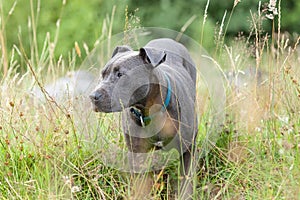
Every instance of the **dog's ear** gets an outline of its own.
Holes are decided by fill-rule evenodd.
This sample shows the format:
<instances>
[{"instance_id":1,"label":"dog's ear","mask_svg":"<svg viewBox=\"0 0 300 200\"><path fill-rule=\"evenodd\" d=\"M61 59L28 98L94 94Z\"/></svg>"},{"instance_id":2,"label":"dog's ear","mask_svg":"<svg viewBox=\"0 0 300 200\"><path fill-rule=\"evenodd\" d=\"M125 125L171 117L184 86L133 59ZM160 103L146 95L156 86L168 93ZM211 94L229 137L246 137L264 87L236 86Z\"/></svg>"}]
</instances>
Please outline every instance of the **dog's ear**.
<instances>
[{"instance_id":1,"label":"dog's ear","mask_svg":"<svg viewBox=\"0 0 300 200\"><path fill-rule=\"evenodd\" d=\"M131 47L127 46L128 45L124 45L122 46L117 46L114 50L112 54L112 56L113 58L116 54L121 53L128 51L132 51Z\"/></svg>"},{"instance_id":2,"label":"dog's ear","mask_svg":"<svg viewBox=\"0 0 300 200\"><path fill-rule=\"evenodd\" d=\"M154 69L157 66L162 63L166 60L166 54L163 50L159 50L152 48L145 47L140 49L139 54L145 62L152 65Z\"/></svg>"}]
</instances>

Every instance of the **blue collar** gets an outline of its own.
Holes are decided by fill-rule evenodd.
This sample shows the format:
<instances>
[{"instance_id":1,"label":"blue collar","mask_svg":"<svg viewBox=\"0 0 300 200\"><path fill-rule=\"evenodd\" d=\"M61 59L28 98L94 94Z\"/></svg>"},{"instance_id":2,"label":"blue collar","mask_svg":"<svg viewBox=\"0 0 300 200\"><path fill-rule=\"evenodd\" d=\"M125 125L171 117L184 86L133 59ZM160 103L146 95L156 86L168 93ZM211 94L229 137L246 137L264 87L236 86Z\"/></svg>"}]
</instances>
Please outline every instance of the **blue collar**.
<instances>
[{"instance_id":1,"label":"blue collar","mask_svg":"<svg viewBox=\"0 0 300 200\"><path fill-rule=\"evenodd\" d=\"M136 107L132 107L131 109L130 107L130 111L135 117L135 118L141 122L142 127L145 127L145 123L146 123L150 122L154 115L150 116L143 116L143 114L139 111L141 110L134 108ZM167 81L167 93L166 98L161 109L161 112L165 112L169 104L171 99L171 95L172 91L171 90L171 85L169 77L168 78L167 74L164 74L165 77Z\"/></svg>"}]
</instances>

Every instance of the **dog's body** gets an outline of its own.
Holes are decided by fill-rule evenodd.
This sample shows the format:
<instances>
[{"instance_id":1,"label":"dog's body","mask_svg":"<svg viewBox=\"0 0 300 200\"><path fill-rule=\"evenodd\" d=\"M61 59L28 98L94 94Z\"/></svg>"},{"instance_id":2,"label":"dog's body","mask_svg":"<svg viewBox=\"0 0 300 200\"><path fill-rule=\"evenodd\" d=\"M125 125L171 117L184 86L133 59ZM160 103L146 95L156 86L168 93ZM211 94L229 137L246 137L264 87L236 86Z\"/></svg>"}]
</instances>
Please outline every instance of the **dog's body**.
<instances>
[{"instance_id":1,"label":"dog's body","mask_svg":"<svg viewBox=\"0 0 300 200\"><path fill-rule=\"evenodd\" d=\"M194 109L195 107L195 98L196 68L186 48L182 45L170 39L157 39L151 41L139 51L133 51L129 46L121 46L116 48L111 59L102 71L102 80L97 88L90 96L94 106L95 111L106 112L116 112L123 111L123 128L124 134L129 151L133 155L130 159L137 159L136 154L146 153L155 150L168 150L173 148L177 149L181 156L181 171L183 178L179 195L180 199L190 199L192 194L191 173L191 169L193 154L193 146L197 133L197 120Z\"/></svg>"}]
</instances>

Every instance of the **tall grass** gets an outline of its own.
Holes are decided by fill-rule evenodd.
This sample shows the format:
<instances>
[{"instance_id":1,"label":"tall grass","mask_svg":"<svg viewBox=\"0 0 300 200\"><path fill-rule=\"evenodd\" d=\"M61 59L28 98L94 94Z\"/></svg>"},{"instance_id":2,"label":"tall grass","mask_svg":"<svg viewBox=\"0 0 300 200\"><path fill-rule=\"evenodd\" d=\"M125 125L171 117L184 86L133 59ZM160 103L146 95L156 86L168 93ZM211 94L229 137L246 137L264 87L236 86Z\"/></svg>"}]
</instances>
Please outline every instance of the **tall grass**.
<instances>
[{"instance_id":1,"label":"tall grass","mask_svg":"<svg viewBox=\"0 0 300 200\"><path fill-rule=\"evenodd\" d=\"M226 29L239 1L235 1L227 22L227 13L216 36L216 53L214 58L224 70L228 69L236 73L236 78L242 75L247 65L254 66L256 78L246 87L240 87L234 84L228 87L227 104L227 117L226 122L214 149L205 158L197 174L195 197L199 199L299 199L300 161L300 104L299 49L299 37L294 44L290 44L287 36L280 31L280 0L277 6L279 13L273 17L279 19L277 24L273 21L273 30L271 35L264 32L261 27L267 13L262 12L252 13L250 36L241 36L231 43L225 44ZM5 38L6 16L1 12L0 42L2 54L0 66L1 73L0 102L0 199L126 199L130 194L131 179L115 169L105 165L99 158L102 152L109 151L102 143L90 142L98 138L85 138L76 127L71 104L62 106L49 96L43 88L45 83L55 79L68 70L76 69L76 61L80 56L81 49L76 44L67 58L55 58L54 53L60 25L60 18L57 22L57 32L54 40L47 34L44 43L38 44L36 39L37 31L36 27L38 12L32 9L30 18L31 42L30 56L26 54L22 44L25 39L20 35L19 43L11 49L7 48ZM170 186L173 178L178 176L178 163L174 163L155 175L155 183L152 190L156 199L169 199L174 188ZM117 140L121 145L123 141L119 130L115 129L109 117L98 116L98 124L111 140ZM35 86L41 87L46 100L42 105L32 100L28 91ZM114 14L104 22L102 35L100 39L110 37ZM207 120L204 116L200 118L198 144L204 139L200 132L205 130ZM262 71L264 75L263 81L257 82L258 71ZM38 51L38 45L43 46L42 51ZM20 65L25 65L25 70L21 70ZM125 31L130 23L126 21ZM201 41L206 38L202 32ZM210 16L207 14L204 19ZM206 11L209 5L208 1Z\"/></svg>"},{"instance_id":2,"label":"tall grass","mask_svg":"<svg viewBox=\"0 0 300 200\"><path fill-rule=\"evenodd\" d=\"M299 37L295 44L289 44L288 38L280 31L281 20L280 2L270 1L268 11L262 11L261 4L259 4L257 13L251 13L251 29L249 37L238 37L231 46L223 43L226 31L222 35L221 31L224 24L224 16L217 35L217 47L221 49L216 57L222 59L221 64L224 70L229 68L235 75L235 79L242 77L245 69L253 66L255 74L251 84L244 88L233 83L228 92L228 117L224 132L219 140L214 153L210 155L206 163L203 178L209 177L208 181L202 181L205 198L248 199L299 199L300 195L296 188L298 184L296 180L299 178L299 170L295 169L295 165L299 165L299 78L299 69L295 66L299 65L299 56L297 49ZM272 34L265 33L261 25L266 20L272 20L273 27ZM264 76L263 80L258 82L258 72L263 72ZM274 23L277 17L279 23ZM233 7L237 6L236 1ZM254 38L253 42L249 39ZM232 15L232 11L229 20Z\"/></svg>"}]
</instances>

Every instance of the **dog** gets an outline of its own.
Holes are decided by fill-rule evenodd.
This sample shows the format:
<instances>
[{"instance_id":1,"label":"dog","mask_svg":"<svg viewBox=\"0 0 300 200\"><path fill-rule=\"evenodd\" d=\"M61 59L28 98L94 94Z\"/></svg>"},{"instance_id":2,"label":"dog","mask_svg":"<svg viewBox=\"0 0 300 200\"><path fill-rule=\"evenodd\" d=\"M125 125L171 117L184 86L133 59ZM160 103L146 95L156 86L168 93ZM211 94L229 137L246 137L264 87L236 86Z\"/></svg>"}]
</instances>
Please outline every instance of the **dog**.
<instances>
[{"instance_id":1,"label":"dog","mask_svg":"<svg viewBox=\"0 0 300 200\"><path fill-rule=\"evenodd\" d=\"M89 96L93 106L94 111L107 113L114 112L122 112L122 126L126 143L130 154L129 159L139 162L140 157L135 155L143 155L153 151L160 150L167 151L174 148L180 153L181 173L182 178L178 195L178 199L191 199L193 192L192 178L194 167L193 163L198 124L195 110L196 88L196 67L187 49L181 44L171 39L165 38L152 40L137 51L128 46L117 46L113 52L111 58L105 66L101 73L102 78L99 84ZM151 188L146 190L145 185L150 185L154 183L149 178L147 183L142 184L139 182L135 185L141 188L134 190L134 195L136 199L148 198ZM139 169L132 166L133 170Z\"/></svg>"}]
</instances>

